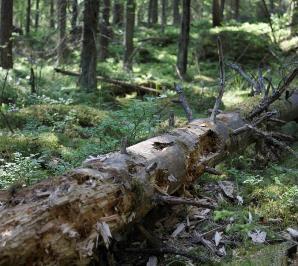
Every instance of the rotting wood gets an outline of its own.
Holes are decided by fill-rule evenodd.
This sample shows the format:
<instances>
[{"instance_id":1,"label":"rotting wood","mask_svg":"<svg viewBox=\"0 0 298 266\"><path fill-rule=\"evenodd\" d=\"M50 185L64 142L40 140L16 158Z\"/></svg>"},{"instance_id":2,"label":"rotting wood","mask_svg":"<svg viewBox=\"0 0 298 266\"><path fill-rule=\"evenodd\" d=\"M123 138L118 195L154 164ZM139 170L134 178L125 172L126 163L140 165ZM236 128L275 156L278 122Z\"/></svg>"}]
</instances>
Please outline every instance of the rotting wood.
<instances>
[{"instance_id":1,"label":"rotting wood","mask_svg":"<svg viewBox=\"0 0 298 266\"><path fill-rule=\"evenodd\" d=\"M216 125L207 118L194 120L182 128L175 129L168 133L147 140L127 148L128 155L116 152L96 157L91 160L86 160L82 167L73 170L63 176L47 179L30 187L17 191L13 197L8 198L2 202L0 213L0 265L30 265L34 264L57 265L87 265L91 259L95 248L100 238L100 233L97 229L97 223L107 223L112 234L123 231L128 224L139 221L155 206L154 198L158 193L155 188L156 186L166 193L170 195L177 191L180 187L189 185L205 172L205 166L212 167L226 158L228 154L242 150L255 140L251 131L244 132L237 136L231 136L231 132L247 123L238 112L218 114ZM284 100L272 107L276 109L282 105L279 118L283 120L297 119L298 113L298 91L290 97L290 103Z\"/></svg>"},{"instance_id":2,"label":"rotting wood","mask_svg":"<svg viewBox=\"0 0 298 266\"><path fill-rule=\"evenodd\" d=\"M128 81L125 81L113 79L106 77L101 76L97 76L96 78L99 82L100 81L108 83L125 88L128 90L133 91L138 91L148 93L154 93L158 95L162 92L161 91L151 88L143 86L136 84L129 83ZM55 72L65 75L76 77L80 77L80 73L71 71L63 70L64 69L54 68Z\"/></svg>"}]
</instances>

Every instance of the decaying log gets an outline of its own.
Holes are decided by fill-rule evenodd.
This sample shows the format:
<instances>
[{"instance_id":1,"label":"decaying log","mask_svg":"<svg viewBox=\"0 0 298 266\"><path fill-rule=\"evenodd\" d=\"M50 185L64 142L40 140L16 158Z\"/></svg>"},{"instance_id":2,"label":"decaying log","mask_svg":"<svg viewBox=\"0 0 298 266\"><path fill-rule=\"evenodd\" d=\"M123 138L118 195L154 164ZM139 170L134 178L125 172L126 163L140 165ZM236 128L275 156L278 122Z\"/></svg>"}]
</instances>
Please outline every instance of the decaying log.
<instances>
[{"instance_id":1,"label":"decaying log","mask_svg":"<svg viewBox=\"0 0 298 266\"><path fill-rule=\"evenodd\" d=\"M93 252L101 238L100 225L107 225L112 234L125 230L128 224L139 221L156 204L154 198L162 192L171 195L182 186L189 185L204 173L206 166L213 167L218 163L226 158L228 154L243 149L254 141L251 130L235 136L230 135L234 130L243 126L247 123L238 112L217 114L216 125L207 118L194 120L182 128L176 129L168 133L147 140L127 148L127 153L114 152L87 160L82 167L73 170L63 176L50 178L16 192L13 196L3 201L0 205L0 265L85 265L90 262ZM280 109L280 119L287 120L298 117L298 92L294 92L289 101L282 101L272 108Z\"/></svg>"},{"instance_id":2,"label":"decaying log","mask_svg":"<svg viewBox=\"0 0 298 266\"><path fill-rule=\"evenodd\" d=\"M153 93L159 95L160 93L160 91L155 89L143 86L137 84L133 84L127 81L128 82L125 81L113 79L106 77L101 76L97 76L96 78L99 82L100 81L112 84L124 88L129 91L138 91L146 93ZM80 75L80 73L71 71L63 70L64 69L54 68L55 72L65 75L77 77L81 76Z\"/></svg>"}]
</instances>

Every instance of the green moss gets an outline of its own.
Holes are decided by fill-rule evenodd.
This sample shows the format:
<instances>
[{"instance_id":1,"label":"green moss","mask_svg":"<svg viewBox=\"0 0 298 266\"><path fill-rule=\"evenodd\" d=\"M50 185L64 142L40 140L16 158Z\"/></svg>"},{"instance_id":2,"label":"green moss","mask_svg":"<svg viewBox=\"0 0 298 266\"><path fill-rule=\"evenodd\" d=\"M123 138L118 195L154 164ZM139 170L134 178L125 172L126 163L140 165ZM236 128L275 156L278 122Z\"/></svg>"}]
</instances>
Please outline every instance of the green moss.
<instances>
[{"instance_id":1,"label":"green moss","mask_svg":"<svg viewBox=\"0 0 298 266\"><path fill-rule=\"evenodd\" d=\"M101 110L86 106L82 105L73 105L51 104L40 104L38 105L34 105L21 109L17 112L8 114L12 125L13 126L19 128L25 127L27 123L32 123L34 122L38 125L53 126L56 122L61 121L65 121L65 118L71 114L75 117L76 121L72 122L77 122L80 126L85 127L95 126L106 116L106 112ZM4 127L5 125L1 119L0 126Z\"/></svg>"}]
</instances>

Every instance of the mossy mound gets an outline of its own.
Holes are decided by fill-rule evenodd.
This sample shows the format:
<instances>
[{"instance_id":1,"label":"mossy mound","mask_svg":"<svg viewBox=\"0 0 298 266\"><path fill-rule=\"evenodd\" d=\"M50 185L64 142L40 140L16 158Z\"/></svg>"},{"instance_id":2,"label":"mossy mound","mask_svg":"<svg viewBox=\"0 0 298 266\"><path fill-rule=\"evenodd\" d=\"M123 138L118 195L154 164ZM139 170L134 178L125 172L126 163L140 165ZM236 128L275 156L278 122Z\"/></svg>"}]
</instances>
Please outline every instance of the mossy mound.
<instances>
[{"instance_id":1,"label":"mossy mound","mask_svg":"<svg viewBox=\"0 0 298 266\"><path fill-rule=\"evenodd\" d=\"M218 60L217 37L220 36L222 42L224 54L225 58L232 61L236 61L243 64L253 64L258 63L270 54L269 47L272 49L279 49L279 47L272 42L270 38L266 32L268 30L261 31L261 26L251 29L251 27L243 27L228 26L226 27L218 28L207 31L202 32L199 38L199 43L198 52L200 59L205 59Z\"/></svg>"}]
</instances>

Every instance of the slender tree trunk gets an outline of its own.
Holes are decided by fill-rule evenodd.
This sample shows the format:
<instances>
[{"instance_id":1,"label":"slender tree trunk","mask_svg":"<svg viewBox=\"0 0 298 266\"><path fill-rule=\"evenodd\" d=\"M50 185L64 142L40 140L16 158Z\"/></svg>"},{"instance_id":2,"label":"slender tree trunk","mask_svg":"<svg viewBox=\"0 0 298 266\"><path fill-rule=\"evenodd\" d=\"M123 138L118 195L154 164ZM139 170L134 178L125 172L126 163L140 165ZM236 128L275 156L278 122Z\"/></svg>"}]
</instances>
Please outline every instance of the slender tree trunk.
<instances>
[{"instance_id":1,"label":"slender tree trunk","mask_svg":"<svg viewBox=\"0 0 298 266\"><path fill-rule=\"evenodd\" d=\"M152 0L152 18L151 20L152 24L157 24L158 22L158 0Z\"/></svg>"},{"instance_id":2,"label":"slender tree trunk","mask_svg":"<svg viewBox=\"0 0 298 266\"><path fill-rule=\"evenodd\" d=\"M55 14L54 7L54 0L50 0L50 28L53 29L55 28L55 17L54 12Z\"/></svg>"},{"instance_id":3,"label":"slender tree trunk","mask_svg":"<svg viewBox=\"0 0 298 266\"><path fill-rule=\"evenodd\" d=\"M233 0L235 1L234 6L235 9L234 14L234 18L235 20L239 20L239 16L240 6L240 0Z\"/></svg>"},{"instance_id":4,"label":"slender tree trunk","mask_svg":"<svg viewBox=\"0 0 298 266\"><path fill-rule=\"evenodd\" d=\"M187 69L188 49L189 40L190 22L190 8L191 0L182 0L183 6L181 23L180 34L178 45L178 46L177 67L182 77L185 76Z\"/></svg>"},{"instance_id":5,"label":"slender tree trunk","mask_svg":"<svg viewBox=\"0 0 298 266\"><path fill-rule=\"evenodd\" d=\"M1 8L0 29L0 66L5 69L11 69L13 66L12 45L12 38L13 16L13 0L2 0L1 3Z\"/></svg>"},{"instance_id":6,"label":"slender tree trunk","mask_svg":"<svg viewBox=\"0 0 298 266\"><path fill-rule=\"evenodd\" d=\"M78 16L78 0L72 0L72 9L71 26L71 31L74 35L76 32Z\"/></svg>"},{"instance_id":7,"label":"slender tree trunk","mask_svg":"<svg viewBox=\"0 0 298 266\"><path fill-rule=\"evenodd\" d=\"M221 21L223 21L224 17L225 2L225 0L221 0L220 3L220 9Z\"/></svg>"},{"instance_id":8,"label":"slender tree trunk","mask_svg":"<svg viewBox=\"0 0 298 266\"><path fill-rule=\"evenodd\" d=\"M110 33L110 25L109 21L110 17L110 12L111 4L110 0L103 0L102 19L101 18L100 29L100 39L99 37L100 42L99 55L99 59L100 61L104 61L108 56L108 47L110 39L111 34Z\"/></svg>"},{"instance_id":9,"label":"slender tree trunk","mask_svg":"<svg viewBox=\"0 0 298 266\"><path fill-rule=\"evenodd\" d=\"M275 10L274 0L270 0L270 13L273 14Z\"/></svg>"},{"instance_id":10,"label":"slender tree trunk","mask_svg":"<svg viewBox=\"0 0 298 266\"><path fill-rule=\"evenodd\" d=\"M27 0L26 15L26 24L25 31L27 35L30 33L31 16L31 0Z\"/></svg>"},{"instance_id":11,"label":"slender tree trunk","mask_svg":"<svg viewBox=\"0 0 298 266\"><path fill-rule=\"evenodd\" d=\"M162 0L162 13L161 24L162 32L164 32L167 22L167 7L168 3L167 0Z\"/></svg>"},{"instance_id":12,"label":"slender tree trunk","mask_svg":"<svg viewBox=\"0 0 298 266\"><path fill-rule=\"evenodd\" d=\"M148 15L148 24L150 25L157 24L158 20L158 0L149 0Z\"/></svg>"},{"instance_id":13,"label":"slender tree trunk","mask_svg":"<svg viewBox=\"0 0 298 266\"><path fill-rule=\"evenodd\" d=\"M80 82L80 87L88 91L91 91L97 88L96 71L97 54L96 43L96 37L98 22L99 4L99 0L84 0L83 27L83 37L82 41L81 64L80 63L81 70L81 74L79 82Z\"/></svg>"},{"instance_id":14,"label":"slender tree trunk","mask_svg":"<svg viewBox=\"0 0 298 266\"><path fill-rule=\"evenodd\" d=\"M125 48L124 54L124 58L123 62L124 64L124 68L129 71L132 69L132 56L134 48L133 40L135 23L135 14L136 4L134 0L127 0L126 7L125 31L124 40L124 50Z\"/></svg>"},{"instance_id":15,"label":"slender tree trunk","mask_svg":"<svg viewBox=\"0 0 298 266\"><path fill-rule=\"evenodd\" d=\"M40 12L39 7L40 1L38 0L36 0L36 4L35 17L35 31L37 31L39 26L39 16Z\"/></svg>"},{"instance_id":16,"label":"slender tree trunk","mask_svg":"<svg viewBox=\"0 0 298 266\"><path fill-rule=\"evenodd\" d=\"M58 64L63 64L65 63L66 51L66 16L67 0L57 0L57 4L58 26L59 35L58 40Z\"/></svg>"},{"instance_id":17,"label":"slender tree trunk","mask_svg":"<svg viewBox=\"0 0 298 266\"><path fill-rule=\"evenodd\" d=\"M220 26L222 21L221 12L221 0L213 0L212 11L213 27Z\"/></svg>"},{"instance_id":18,"label":"slender tree trunk","mask_svg":"<svg viewBox=\"0 0 298 266\"><path fill-rule=\"evenodd\" d=\"M293 6L291 26L291 34L294 36L298 36L298 0L294 0L292 4Z\"/></svg>"},{"instance_id":19,"label":"slender tree trunk","mask_svg":"<svg viewBox=\"0 0 298 266\"><path fill-rule=\"evenodd\" d=\"M120 27L124 26L123 25L123 20L124 6L122 1L120 0L114 0L113 11L113 25Z\"/></svg>"},{"instance_id":20,"label":"slender tree trunk","mask_svg":"<svg viewBox=\"0 0 298 266\"><path fill-rule=\"evenodd\" d=\"M181 18L179 8L180 4L180 0L173 0L173 25L178 25L180 24L180 20Z\"/></svg>"}]
</instances>

